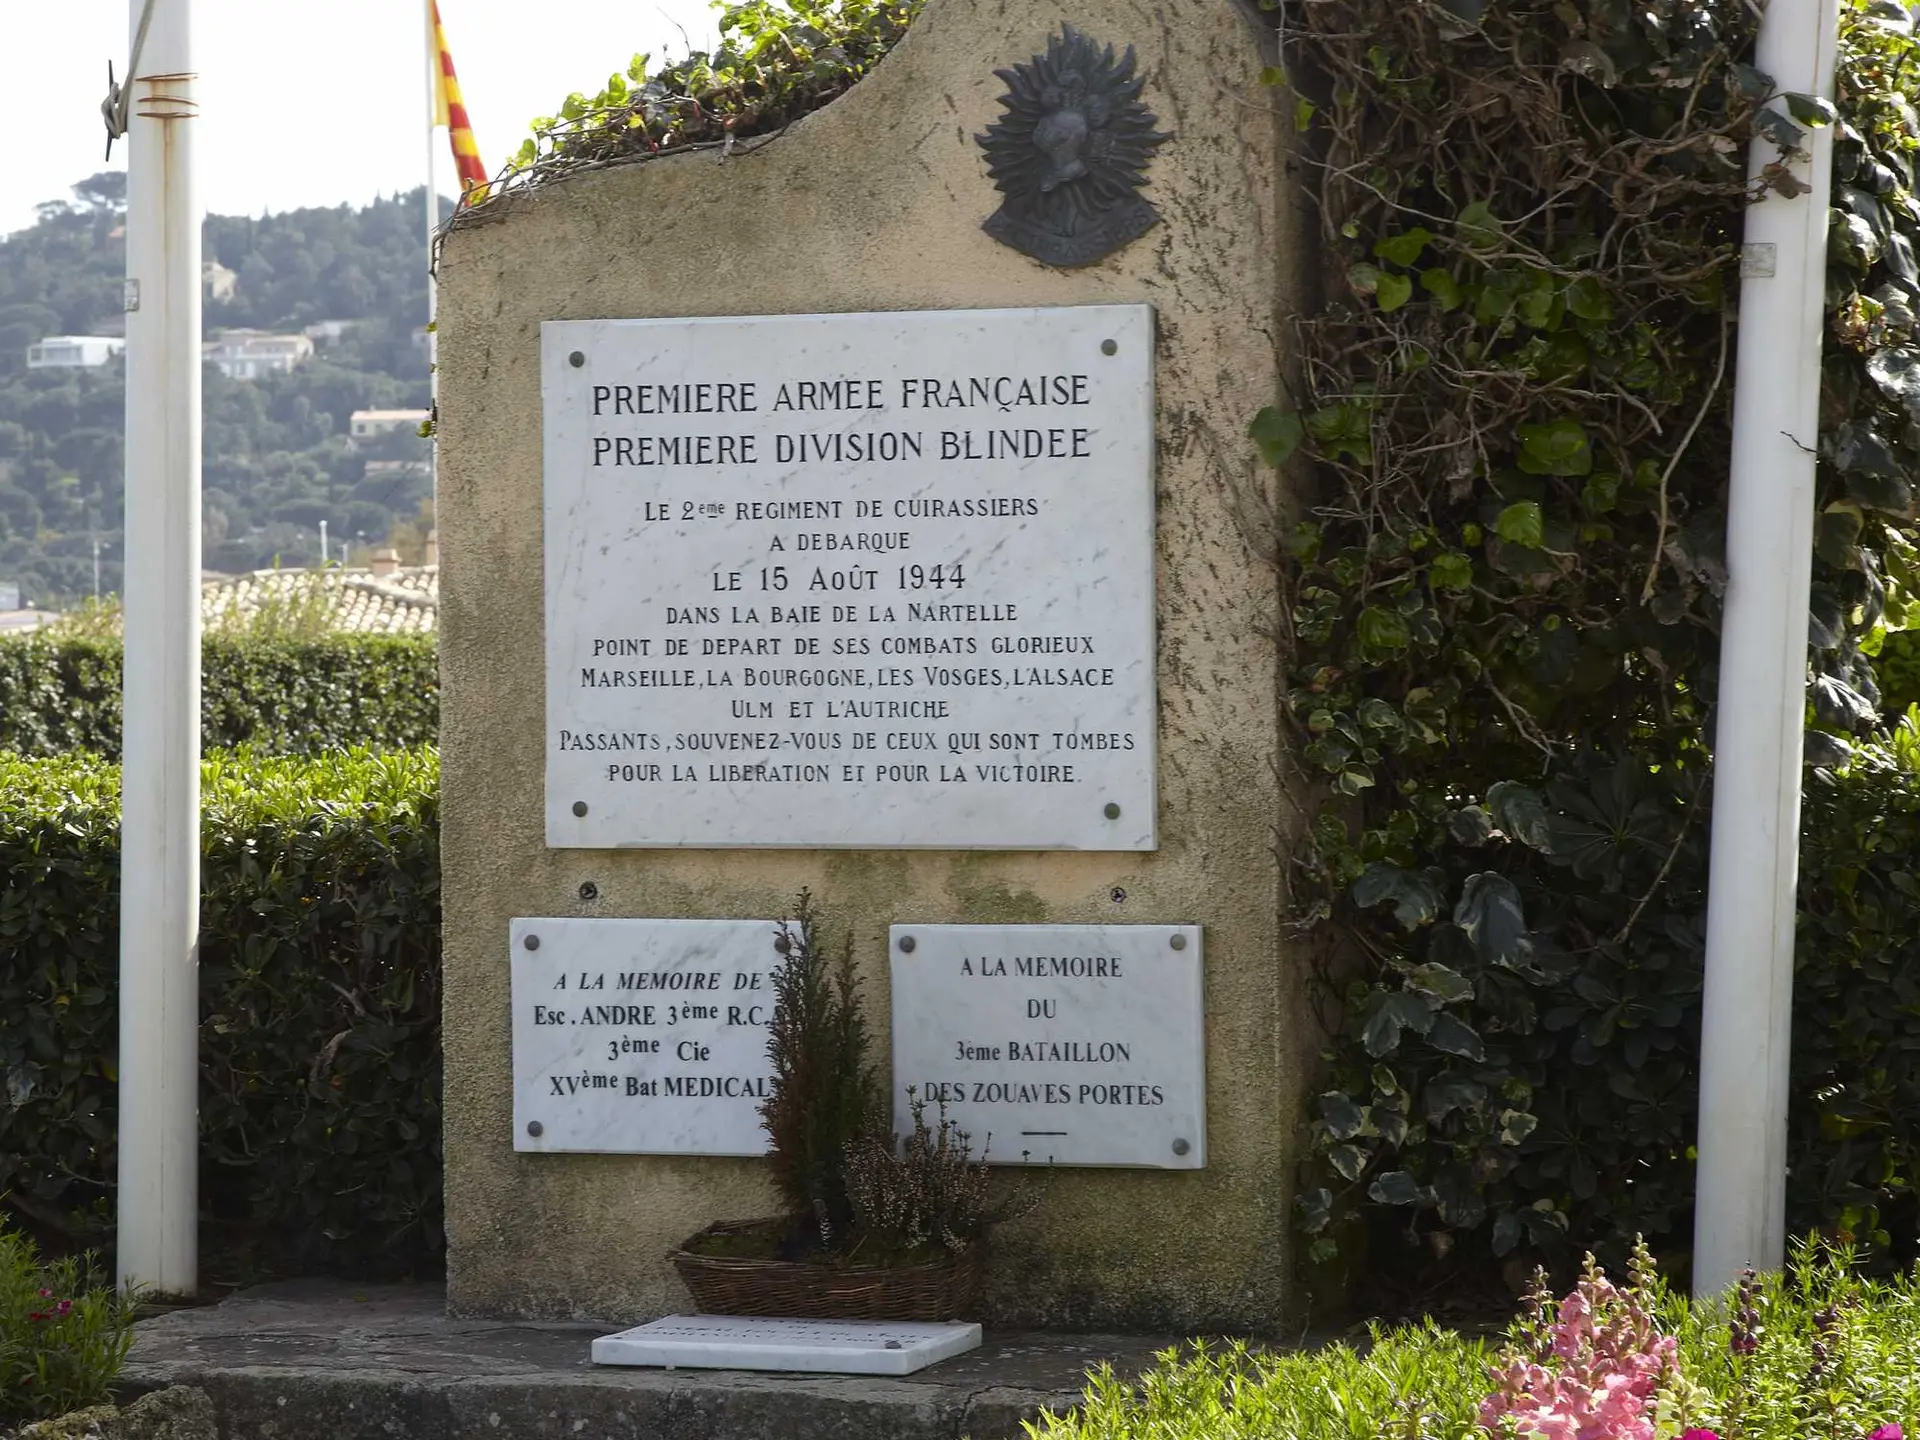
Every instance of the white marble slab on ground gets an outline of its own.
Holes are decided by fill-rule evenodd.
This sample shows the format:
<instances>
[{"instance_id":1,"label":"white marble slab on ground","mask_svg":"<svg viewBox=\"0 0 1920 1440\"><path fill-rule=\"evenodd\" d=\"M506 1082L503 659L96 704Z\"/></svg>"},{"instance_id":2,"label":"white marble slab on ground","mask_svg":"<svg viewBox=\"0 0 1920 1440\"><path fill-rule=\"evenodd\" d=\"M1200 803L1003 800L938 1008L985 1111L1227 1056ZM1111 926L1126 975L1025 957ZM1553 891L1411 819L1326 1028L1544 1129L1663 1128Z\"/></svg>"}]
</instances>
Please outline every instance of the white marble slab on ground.
<instances>
[{"instance_id":1,"label":"white marble slab on ground","mask_svg":"<svg viewBox=\"0 0 1920 1440\"><path fill-rule=\"evenodd\" d=\"M924 1323L817 1320L696 1315L669 1316L592 1342L592 1362L601 1365L857 1374L901 1376L974 1349L982 1343L981 1325L968 1322Z\"/></svg>"}]
</instances>

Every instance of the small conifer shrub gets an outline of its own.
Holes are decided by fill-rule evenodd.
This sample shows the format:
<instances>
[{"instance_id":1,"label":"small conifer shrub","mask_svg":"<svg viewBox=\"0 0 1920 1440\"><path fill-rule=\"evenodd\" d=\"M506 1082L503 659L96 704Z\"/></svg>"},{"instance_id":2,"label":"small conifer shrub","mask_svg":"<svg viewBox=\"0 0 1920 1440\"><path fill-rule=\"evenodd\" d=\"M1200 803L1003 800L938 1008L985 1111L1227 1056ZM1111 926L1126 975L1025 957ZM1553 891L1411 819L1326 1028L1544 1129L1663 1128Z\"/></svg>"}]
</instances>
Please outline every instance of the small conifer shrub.
<instances>
[{"instance_id":1,"label":"small conifer shrub","mask_svg":"<svg viewBox=\"0 0 1920 1440\"><path fill-rule=\"evenodd\" d=\"M794 1223L789 1245L810 1249L815 1235L822 1250L844 1249L851 1234L853 1216L846 1173L846 1154L883 1106L883 1093L870 1057L870 1037L862 1007L850 934L829 959L811 894L802 889L791 917L781 921L774 944L781 961L773 976L776 1005L768 1036L768 1052L774 1074L760 1115L771 1142L772 1178Z\"/></svg>"}]
</instances>

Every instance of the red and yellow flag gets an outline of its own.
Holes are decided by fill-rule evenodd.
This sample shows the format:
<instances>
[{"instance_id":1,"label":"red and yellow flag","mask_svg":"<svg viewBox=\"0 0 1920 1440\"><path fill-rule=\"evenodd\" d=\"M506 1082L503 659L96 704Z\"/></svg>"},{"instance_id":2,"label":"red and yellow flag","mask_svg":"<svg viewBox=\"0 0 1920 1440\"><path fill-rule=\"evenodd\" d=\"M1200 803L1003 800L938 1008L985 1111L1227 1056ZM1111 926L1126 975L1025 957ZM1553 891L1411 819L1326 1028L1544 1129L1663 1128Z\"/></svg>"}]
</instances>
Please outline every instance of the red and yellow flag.
<instances>
[{"instance_id":1,"label":"red and yellow flag","mask_svg":"<svg viewBox=\"0 0 1920 1440\"><path fill-rule=\"evenodd\" d=\"M462 98L436 0L429 0L432 27L438 60L434 101L434 124L447 127L464 204L475 204L486 197L487 176Z\"/></svg>"}]
</instances>

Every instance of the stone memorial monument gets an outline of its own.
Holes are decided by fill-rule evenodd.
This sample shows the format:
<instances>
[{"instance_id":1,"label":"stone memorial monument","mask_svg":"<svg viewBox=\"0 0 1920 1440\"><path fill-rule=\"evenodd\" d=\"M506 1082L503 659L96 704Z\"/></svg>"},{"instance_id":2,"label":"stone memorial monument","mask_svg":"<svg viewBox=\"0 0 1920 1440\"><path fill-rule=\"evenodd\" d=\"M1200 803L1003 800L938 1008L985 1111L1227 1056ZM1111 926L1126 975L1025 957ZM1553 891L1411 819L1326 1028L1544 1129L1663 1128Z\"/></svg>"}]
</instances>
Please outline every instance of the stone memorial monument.
<instances>
[{"instance_id":1,"label":"stone memorial monument","mask_svg":"<svg viewBox=\"0 0 1920 1440\"><path fill-rule=\"evenodd\" d=\"M772 1211L759 1126L774 925L803 885L855 945L901 1124L910 1095L945 1108L999 1164L1049 1166L1044 1202L995 1236L983 1321L1115 1328L1270 1328L1291 1313L1291 1189L1314 1044L1299 956L1282 928L1289 835L1273 529L1286 500L1244 436L1253 413L1279 396L1307 226L1288 173L1287 99L1259 82L1273 45L1259 16L1227 0L1156 9L1111 0L931 0L902 43L855 89L774 137L585 175L500 201L447 237L439 269L447 1185L450 1305L460 1313L641 1323L687 1308L666 1254L708 1223Z\"/></svg>"}]
</instances>

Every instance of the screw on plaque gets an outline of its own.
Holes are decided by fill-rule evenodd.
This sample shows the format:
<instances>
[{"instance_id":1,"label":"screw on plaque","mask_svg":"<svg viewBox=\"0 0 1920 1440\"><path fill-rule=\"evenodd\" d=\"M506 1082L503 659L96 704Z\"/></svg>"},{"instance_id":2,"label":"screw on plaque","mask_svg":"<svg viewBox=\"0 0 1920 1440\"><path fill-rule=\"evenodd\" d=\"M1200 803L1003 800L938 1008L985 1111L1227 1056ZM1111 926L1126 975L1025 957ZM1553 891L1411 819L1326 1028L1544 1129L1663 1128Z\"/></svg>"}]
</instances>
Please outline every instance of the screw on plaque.
<instances>
[{"instance_id":1,"label":"screw on plaque","mask_svg":"<svg viewBox=\"0 0 1920 1440\"><path fill-rule=\"evenodd\" d=\"M524 948L529 951L537 951L540 947L541 942L540 937L536 934L529 934L524 937L523 944Z\"/></svg>"},{"instance_id":2,"label":"screw on plaque","mask_svg":"<svg viewBox=\"0 0 1920 1440\"><path fill-rule=\"evenodd\" d=\"M1170 944L1171 948L1177 951L1185 950L1187 943L1187 938L1184 934L1176 933L1170 937Z\"/></svg>"},{"instance_id":3,"label":"screw on plaque","mask_svg":"<svg viewBox=\"0 0 1920 1440\"><path fill-rule=\"evenodd\" d=\"M1107 819L1111 820L1119 818L1121 813L1121 807L1116 803L1110 802L1105 805L1103 813Z\"/></svg>"},{"instance_id":4,"label":"screw on plaque","mask_svg":"<svg viewBox=\"0 0 1920 1440\"><path fill-rule=\"evenodd\" d=\"M580 368L584 366L586 358L583 352L575 350L569 356L569 363L575 368Z\"/></svg>"},{"instance_id":5,"label":"screw on plaque","mask_svg":"<svg viewBox=\"0 0 1920 1440\"><path fill-rule=\"evenodd\" d=\"M1100 348L1103 355L1110 356L1117 354L1118 346L1116 341L1110 338L1102 341Z\"/></svg>"},{"instance_id":6,"label":"screw on plaque","mask_svg":"<svg viewBox=\"0 0 1920 1440\"><path fill-rule=\"evenodd\" d=\"M578 896L580 900L590 902L599 899L599 893L596 882L584 881L578 888Z\"/></svg>"},{"instance_id":7,"label":"screw on plaque","mask_svg":"<svg viewBox=\"0 0 1920 1440\"><path fill-rule=\"evenodd\" d=\"M903 953L912 953L915 948L916 944L914 936L909 935L899 938L898 947Z\"/></svg>"},{"instance_id":8,"label":"screw on plaque","mask_svg":"<svg viewBox=\"0 0 1920 1440\"><path fill-rule=\"evenodd\" d=\"M529 1136L539 1138L543 1133L544 1128L541 1122L536 1120L528 1122L526 1129Z\"/></svg>"},{"instance_id":9,"label":"screw on plaque","mask_svg":"<svg viewBox=\"0 0 1920 1440\"><path fill-rule=\"evenodd\" d=\"M1110 897L1113 903L1119 904L1124 903L1127 898L1127 893L1124 888L1115 886L1110 893Z\"/></svg>"},{"instance_id":10,"label":"screw on plaque","mask_svg":"<svg viewBox=\"0 0 1920 1440\"><path fill-rule=\"evenodd\" d=\"M584 801L574 801L572 807L572 813L577 817L585 817L589 811L588 803Z\"/></svg>"},{"instance_id":11,"label":"screw on plaque","mask_svg":"<svg viewBox=\"0 0 1920 1440\"><path fill-rule=\"evenodd\" d=\"M1172 1151L1177 1156L1184 1156L1190 1152L1191 1147L1189 1141L1184 1138L1176 1138L1172 1143Z\"/></svg>"}]
</instances>

